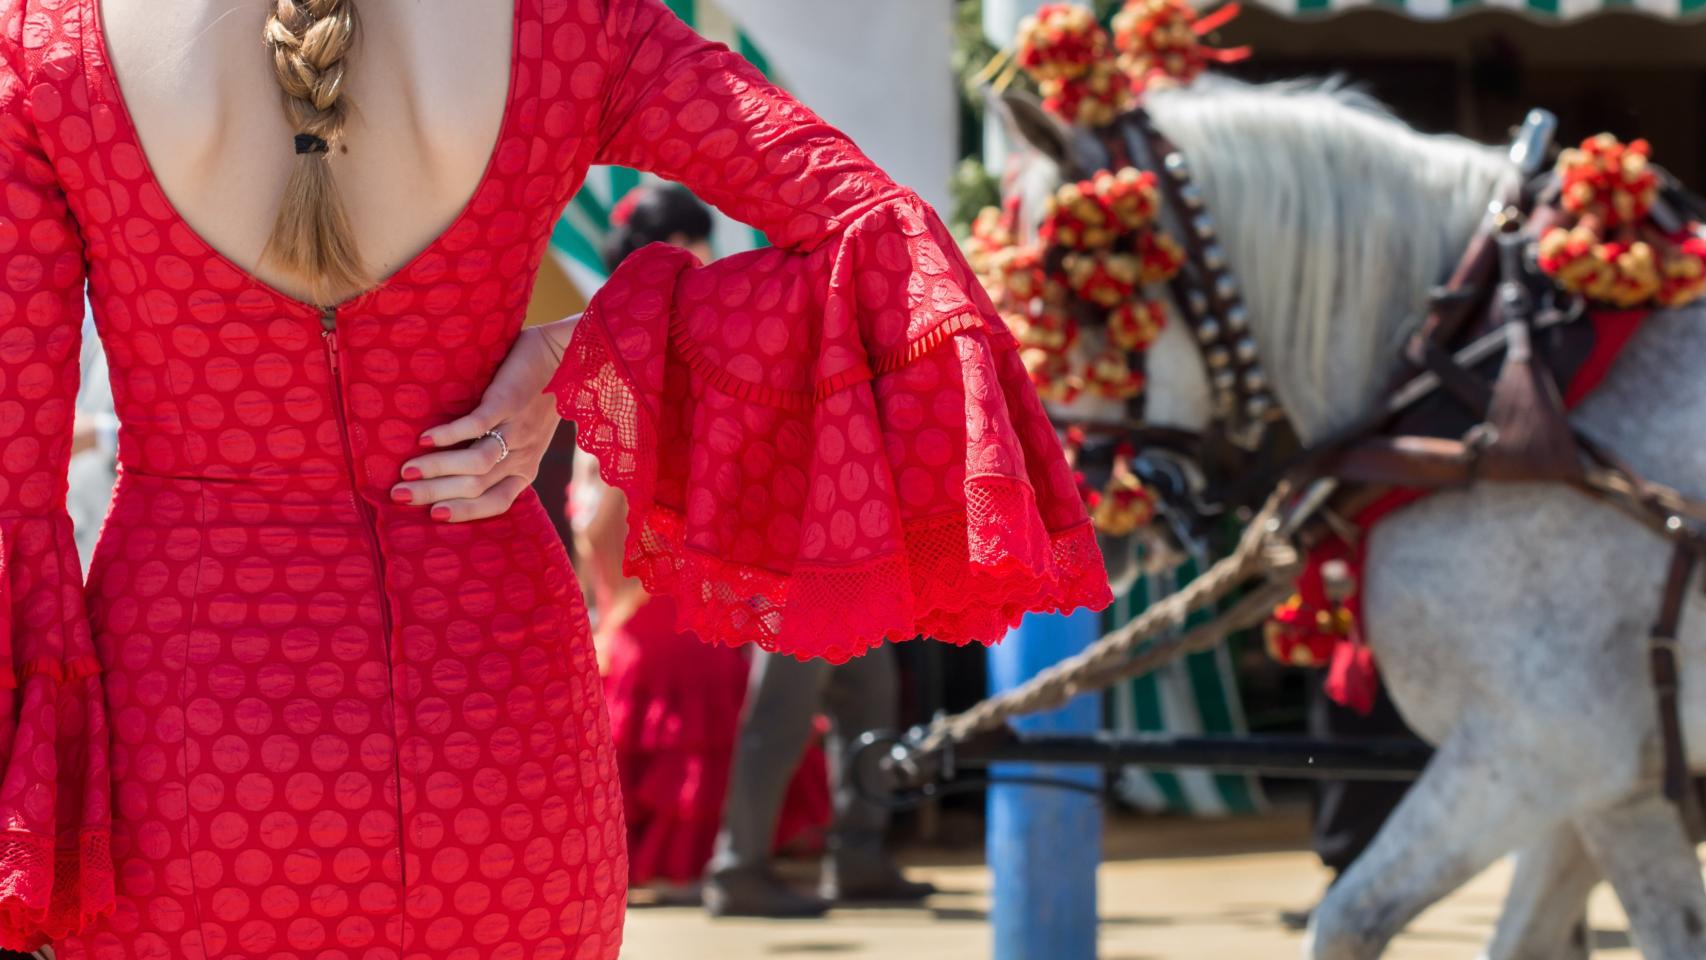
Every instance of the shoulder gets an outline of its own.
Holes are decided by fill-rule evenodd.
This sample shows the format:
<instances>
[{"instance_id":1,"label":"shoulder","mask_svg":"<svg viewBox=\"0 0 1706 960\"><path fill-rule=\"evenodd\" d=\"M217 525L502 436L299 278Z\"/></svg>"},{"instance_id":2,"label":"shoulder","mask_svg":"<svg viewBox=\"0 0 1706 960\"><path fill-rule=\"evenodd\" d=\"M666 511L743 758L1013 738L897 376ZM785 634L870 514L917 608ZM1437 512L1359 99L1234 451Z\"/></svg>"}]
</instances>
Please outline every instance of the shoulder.
<instances>
[{"instance_id":1,"label":"shoulder","mask_svg":"<svg viewBox=\"0 0 1706 960\"><path fill-rule=\"evenodd\" d=\"M543 48L547 59L568 76L576 77L582 84L596 74L618 73L633 68L637 57L662 42L669 44L692 32L662 0L559 0L545 5L543 21Z\"/></svg>"},{"instance_id":2,"label":"shoulder","mask_svg":"<svg viewBox=\"0 0 1706 960\"><path fill-rule=\"evenodd\" d=\"M591 0L599 10L598 18L602 31L620 47L630 46L648 37L661 29L666 33L690 30L678 15L661 0Z\"/></svg>"}]
</instances>

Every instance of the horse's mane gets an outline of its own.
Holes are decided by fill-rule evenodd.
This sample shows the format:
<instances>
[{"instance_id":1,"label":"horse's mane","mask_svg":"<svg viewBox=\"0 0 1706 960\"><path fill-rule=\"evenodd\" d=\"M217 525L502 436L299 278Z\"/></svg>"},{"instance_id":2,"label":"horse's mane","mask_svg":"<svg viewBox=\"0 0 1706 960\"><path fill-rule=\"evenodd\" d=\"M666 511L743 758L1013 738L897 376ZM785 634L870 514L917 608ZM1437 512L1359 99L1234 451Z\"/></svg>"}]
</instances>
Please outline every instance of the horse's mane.
<instances>
[{"instance_id":1,"label":"horse's mane","mask_svg":"<svg viewBox=\"0 0 1706 960\"><path fill-rule=\"evenodd\" d=\"M1189 88L1151 94L1145 102L1158 127L1183 151L1217 225L1230 263L1243 286L1260 352L1281 403L1302 431L1313 435L1353 419L1375 402L1393 368L1399 347L1423 316L1427 290L1445 279L1493 198L1517 175L1501 151L1454 136L1423 135L1400 122L1369 94L1336 80L1257 85L1207 76Z\"/></svg>"}]
</instances>

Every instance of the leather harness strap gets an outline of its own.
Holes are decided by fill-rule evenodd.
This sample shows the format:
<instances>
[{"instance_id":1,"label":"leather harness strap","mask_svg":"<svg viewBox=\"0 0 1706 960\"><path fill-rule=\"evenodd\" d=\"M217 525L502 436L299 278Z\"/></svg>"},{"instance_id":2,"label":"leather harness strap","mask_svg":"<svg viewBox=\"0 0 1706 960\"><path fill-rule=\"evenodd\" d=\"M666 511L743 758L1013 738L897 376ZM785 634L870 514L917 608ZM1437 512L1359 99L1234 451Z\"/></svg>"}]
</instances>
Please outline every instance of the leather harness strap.
<instances>
[{"instance_id":1,"label":"leather harness strap","mask_svg":"<svg viewBox=\"0 0 1706 960\"><path fill-rule=\"evenodd\" d=\"M1650 631L1648 644L1649 666L1656 702L1661 754L1663 791L1666 798L1684 809L1689 804L1687 759L1680 717L1677 635L1687 585L1697 563L1702 545L1697 538L1680 536L1675 542L1668 572L1662 594L1658 618Z\"/></svg>"}]
</instances>

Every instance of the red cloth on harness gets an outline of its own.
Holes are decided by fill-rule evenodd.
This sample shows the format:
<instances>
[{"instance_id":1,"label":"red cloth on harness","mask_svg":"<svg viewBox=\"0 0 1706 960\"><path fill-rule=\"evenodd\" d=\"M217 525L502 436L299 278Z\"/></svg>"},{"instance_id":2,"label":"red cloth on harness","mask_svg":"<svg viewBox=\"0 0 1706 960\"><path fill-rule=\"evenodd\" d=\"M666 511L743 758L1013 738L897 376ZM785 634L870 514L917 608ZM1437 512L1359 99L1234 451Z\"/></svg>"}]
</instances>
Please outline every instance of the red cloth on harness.
<instances>
[{"instance_id":1,"label":"red cloth on harness","mask_svg":"<svg viewBox=\"0 0 1706 960\"><path fill-rule=\"evenodd\" d=\"M1285 664L1327 668L1324 689L1330 699L1366 715L1372 710L1379 681L1374 659L1362 630L1362 584L1368 534L1379 521L1435 491L1422 488L1394 489L1348 519L1359 533L1351 542L1341 537L1328 538L1309 552L1293 598L1276 610L1265 631L1268 653ZM1563 391L1565 409L1574 409L1602 383L1623 350L1649 314L1647 310L1597 311L1588 317L1596 332L1593 348ZM1350 575L1348 591L1339 603L1330 598L1324 570L1333 561L1345 562Z\"/></svg>"}]
</instances>

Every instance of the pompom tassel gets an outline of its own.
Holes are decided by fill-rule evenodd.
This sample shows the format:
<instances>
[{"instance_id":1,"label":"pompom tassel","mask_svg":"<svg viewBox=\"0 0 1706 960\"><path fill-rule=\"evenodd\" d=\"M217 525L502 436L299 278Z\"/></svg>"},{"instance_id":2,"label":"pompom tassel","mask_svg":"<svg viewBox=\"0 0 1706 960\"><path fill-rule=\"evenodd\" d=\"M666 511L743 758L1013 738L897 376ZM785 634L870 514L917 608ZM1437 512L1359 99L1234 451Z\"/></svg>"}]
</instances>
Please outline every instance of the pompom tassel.
<instances>
[{"instance_id":1,"label":"pompom tassel","mask_svg":"<svg viewBox=\"0 0 1706 960\"><path fill-rule=\"evenodd\" d=\"M1379 682L1372 649L1358 638L1351 641L1339 643L1334 650L1323 689L1331 700L1355 710L1359 715L1367 716L1373 712Z\"/></svg>"}]
</instances>

